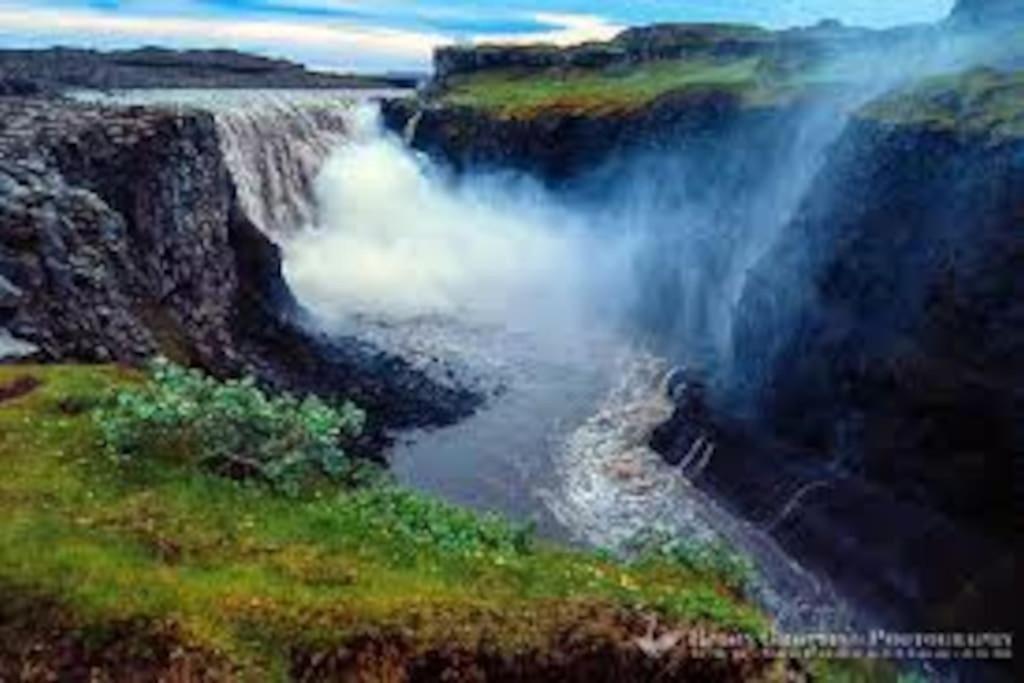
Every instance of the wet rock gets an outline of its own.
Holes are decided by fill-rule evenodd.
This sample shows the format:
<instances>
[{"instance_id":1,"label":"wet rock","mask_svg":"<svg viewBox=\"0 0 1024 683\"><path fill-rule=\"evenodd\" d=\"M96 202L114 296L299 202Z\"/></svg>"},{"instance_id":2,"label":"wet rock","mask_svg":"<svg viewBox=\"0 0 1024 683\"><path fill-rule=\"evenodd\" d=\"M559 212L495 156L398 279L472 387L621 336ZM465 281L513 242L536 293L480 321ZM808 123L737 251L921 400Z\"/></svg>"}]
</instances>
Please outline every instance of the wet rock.
<instances>
[{"instance_id":1,"label":"wet rock","mask_svg":"<svg viewBox=\"0 0 1024 683\"><path fill-rule=\"evenodd\" d=\"M670 373L665 382L667 393L675 407L669 420L654 429L649 444L670 465L683 467L685 472L690 472L690 466L701 461L709 449L714 447L716 430L708 404L707 387L695 374L684 369L678 368Z\"/></svg>"},{"instance_id":2,"label":"wet rock","mask_svg":"<svg viewBox=\"0 0 1024 683\"><path fill-rule=\"evenodd\" d=\"M5 310L8 311L16 308L23 298L23 294L21 290L0 274L0 316Z\"/></svg>"},{"instance_id":3,"label":"wet rock","mask_svg":"<svg viewBox=\"0 0 1024 683\"><path fill-rule=\"evenodd\" d=\"M791 228L757 268L741 300L736 352L746 383L744 390L777 434L827 454L840 453L848 467L906 497L993 532L1009 534L1015 523L1014 462L1024 449L1018 388L1024 384L1024 292L1019 274L1024 252L1019 237L1024 201L1024 143L1018 139L992 140L857 120L833 150L829 164Z\"/></svg>"}]
</instances>

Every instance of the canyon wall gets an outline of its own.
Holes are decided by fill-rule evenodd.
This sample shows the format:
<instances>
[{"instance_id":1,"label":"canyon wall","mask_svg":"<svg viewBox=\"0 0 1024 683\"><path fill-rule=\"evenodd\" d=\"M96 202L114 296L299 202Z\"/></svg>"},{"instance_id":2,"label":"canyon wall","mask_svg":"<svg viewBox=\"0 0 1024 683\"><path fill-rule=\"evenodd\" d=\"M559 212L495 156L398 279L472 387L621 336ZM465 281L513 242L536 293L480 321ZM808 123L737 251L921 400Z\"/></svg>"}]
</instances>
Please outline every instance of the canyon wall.
<instances>
[{"instance_id":1,"label":"canyon wall","mask_svg":"<svg viewBox=\"0 0 1024 683\"><path fill-rule=\"evenodd\" d=\"M311 328L282 281L279 249L253 225L238 203L236 187L225 161L213 115L198 111L97 106L50 99L13 99L0 100L0 284L0 325L14 350L47 361L138 362L158 353L226 376L249 372L278 387L353 398L363 404L381 426L447 422L467 413L476 400L469 394L437 386L402 362L351 340L327 338Z\"/></svg>"}]
</instances>

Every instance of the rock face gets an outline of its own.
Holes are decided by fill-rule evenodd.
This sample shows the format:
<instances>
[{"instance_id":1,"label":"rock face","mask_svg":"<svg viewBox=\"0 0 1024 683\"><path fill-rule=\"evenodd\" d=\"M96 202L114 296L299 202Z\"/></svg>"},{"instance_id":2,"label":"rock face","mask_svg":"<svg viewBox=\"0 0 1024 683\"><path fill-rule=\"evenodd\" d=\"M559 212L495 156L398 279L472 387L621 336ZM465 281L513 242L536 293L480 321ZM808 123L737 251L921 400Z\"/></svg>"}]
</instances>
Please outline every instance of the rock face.
<instances>
[{"instance_id":1,"label":"rock face","mask_svg":"<svg viewBox=\"0 0 1024 683\"><path fill-rule=\"evenodd\" d=\"M367 78L307 71L301 64L228 50L192 50L180 51L151 47L134 50L103 52L82 49L54 48L43 50L0 50L0 94L30 95L41 89L85 88L101 90L143 88L341 88L411 86L410 79Z\"/></svg>"},{"instance_id":2,"label":"rock face","mask_svg":"<svg viewBox=\"0 0 1024 683\"><path fill-rule=\"evenodd\" d=\"M1024 145L1020 138L993 138L907 124L885 124L862 116L849 125L782 238L754 270L738 306L734 358L740 379L723 405L745 404L758 426L717 426L724 436L718 456L706 470L703 483L733 503L749 517L769 526L782 543L820 568L863 603L916 624L1009 628L1015 615L986 598L1011 592L1024 434L1020 387L1024 385L1024 289L1019 275L1024 258L1019 232L1024 222Z\"/></svg>"},{"instance_id":3,"label":"rock face","mask_svg":"<svg viewBox=\"0 0 1024 683\"><path fill-rule=\"evenodd\" d=\"M412 99L387 100L382 104L385 123L395 131L404 131L410 145L446 162L457 170L513 169L529 173L553 184L564 182L591 171L615 154L647 145L663 136L697 135L714 128L722 129L731 126L741 114L742 105L739 97L729 92L707 90L668 95L639 110L615 115L547 111L526 119L498 118L484 111L468 107L426 106ZM773 116L774 111L746 111L751 119L761 116Z\"/></svg>"},{"instance_id":4,"label":"rock face","mask_svg":"<svg viewBox=\"0 0 1024 683\"><path fill-rule=\"evenodd\" d=\"M401 362L349 341L327 339L303 328L303 316L281 280L279 251L241 212L211 115L200 112L98 107L54 100L0 100L0 281L5 282L0 309L0 322L15 338L39 347L38 355L47 360L138 362L158 352L226 376L255 371L266 383L302 391L352 395L387 425L446 422L468 412L474 403L472 395L437 387Z\"/></svg>"},{"instance_id":5,"label":"rock face","mask_svg":"<svg viewBox=\"0 0 1024 683\"><path fill-rule=\"evenodd\" d=\"M743 328L736 349L759 409L778 432L808 446L845 454L850 467L901 495L983 528L1009 534L1013 529L1015 459L1023 451L1019 388L1024 385L1024 286L1019 275L1024 255L1019 233L1024 221L1024 141L1009 138L1001 141L878 123L862 119L850 126L784 240L759 266L742 300L739 317Z\"/></svg>"}]
</instances>

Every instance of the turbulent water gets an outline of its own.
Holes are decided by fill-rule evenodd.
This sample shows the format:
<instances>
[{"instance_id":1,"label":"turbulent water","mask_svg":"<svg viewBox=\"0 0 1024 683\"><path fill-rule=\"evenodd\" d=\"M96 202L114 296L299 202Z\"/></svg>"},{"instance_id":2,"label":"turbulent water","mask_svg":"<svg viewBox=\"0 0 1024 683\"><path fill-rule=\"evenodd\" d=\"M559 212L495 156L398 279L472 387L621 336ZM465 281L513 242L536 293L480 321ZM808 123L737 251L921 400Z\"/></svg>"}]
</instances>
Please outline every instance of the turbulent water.
<instances>
[{"instance_id":1,"label":"turbulent water","mask_svg":"<svg viewBox=\"0 0 1024 683\"><path fill-rule=\"evenodd\" d=\"M618 551L639 532L657 527L691 538L726 541L755 562L758 572L754 593L788 630L844 626L848 618L827 586L786 557L765 532L742 521L691 484L707 463L698 458L683 471L667 466L647 445L651 430L672 413L663 382L672 363L641 345L630 331L623 305L635 296L635 267L652 248L651 227L680 206L624 204L602 212L554 197L527 179L509 175L453 178L380 128L368 93L159 91L117 94L116 102L204 108L214 112L223 148L246 211L256 224L282 245L286 278L296 295L329 332L356 336L403 357L440 382L472 387L488 398L485 408L456 426L402 434L391 463L399 480L459 503L535 521L546 536ZM692 211L687 214L696 231L709 222ZM737 284L728 279L722 304L727 306ZM739 255L736 269L750 259Z\"/></svg>"}]
</instances>

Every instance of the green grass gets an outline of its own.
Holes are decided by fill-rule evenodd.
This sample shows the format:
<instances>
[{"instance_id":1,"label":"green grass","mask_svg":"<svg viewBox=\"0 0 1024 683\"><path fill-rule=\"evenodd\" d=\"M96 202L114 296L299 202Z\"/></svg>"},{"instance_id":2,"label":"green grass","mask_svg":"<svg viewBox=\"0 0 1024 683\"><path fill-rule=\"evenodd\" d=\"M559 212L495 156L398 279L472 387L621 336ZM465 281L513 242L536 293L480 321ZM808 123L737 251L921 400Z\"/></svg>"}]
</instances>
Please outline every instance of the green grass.
<instances>
[{"instance_id":1,"label":"green grass","mask_svg":"<svg viewBox=\"0 0 1024 683\"><path fill-rule=\"evenodd\" d=\"M442 101L448 104L483 109L505 118L527 118L543 111L595 114L625 112L641 108L667 93L701 89L713 89L740 93L757 87L758 58L739 60L670 60L646 63L623 69L580 69L537 71L492 70L455 78L448 85Z\"/></svg>"},{"instance_id":2,"label":"green grass","mask_svg":"<svg viewBox=\"0 0 1024 683\"><path fill-rule=\"evenodd\" d=\"M951 131L986 136L995 141L1012 138L1024 138L1024 71L1002 72L990 69L976 69L962 73L929 79L911 88L883 98L871 104L861 112L861 116L887 123L917 125L940 131Z\"/></svg>"},{"instance_id":3,"label":"green grass","mask_svg":"<svg viewBox=\"0 0 1024 683\"><path fill-rule=\"evenodd\" d=\"M672 563L618 564L599 556L536 544L514 526L393 488L318 494L294 500L254 485L243 485L156 457L125 464L105 456L92 415L105 391L143 381L136 372L110 367L58 366L0 366L0 388L27 374L43 382L36 390L0 405L0 602L33 596L59 606L84 630L133 621L169 625L189 647L217 653L244 670L283 674L289 651L341 644L361 634L397 631L423 648L455 643L471 647L486 639L513 653L537 647L596 608L651 610L681 624L706 624L721 629L756 631L766 626L762 616L715 578Z\"/></svg>"}]
</instances>

